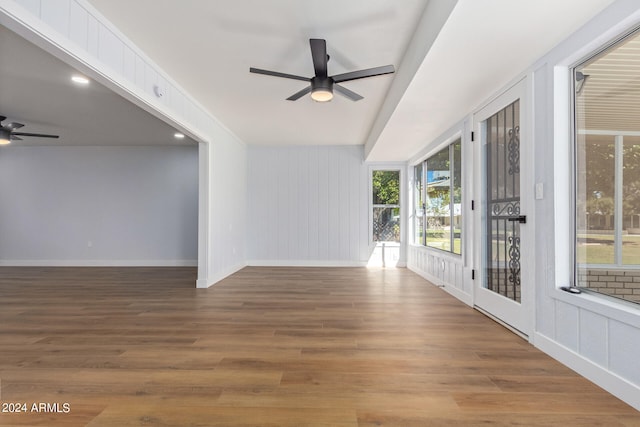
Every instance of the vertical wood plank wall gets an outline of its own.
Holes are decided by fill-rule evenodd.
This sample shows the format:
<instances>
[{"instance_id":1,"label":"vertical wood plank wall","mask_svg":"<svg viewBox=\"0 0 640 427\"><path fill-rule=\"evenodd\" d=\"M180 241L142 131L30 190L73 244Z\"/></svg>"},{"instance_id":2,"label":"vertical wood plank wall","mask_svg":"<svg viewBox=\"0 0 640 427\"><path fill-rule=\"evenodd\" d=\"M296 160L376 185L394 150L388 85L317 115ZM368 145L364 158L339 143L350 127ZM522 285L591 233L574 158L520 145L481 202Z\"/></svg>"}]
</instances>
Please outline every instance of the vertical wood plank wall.
<instances>
[{"instance_id":1,"label":"vertical wood plank wall","mask_svg":"<svg viewBox=\"0 0 640 427\"><path fill-rule=\"evenodd\" d=\"M363 146L314 147L251 147L248 151L248 216L247 220L248 242L248 263L255 265L364 265L368 259L368 170L363 161Z\"/></svg>"}]
</instances>

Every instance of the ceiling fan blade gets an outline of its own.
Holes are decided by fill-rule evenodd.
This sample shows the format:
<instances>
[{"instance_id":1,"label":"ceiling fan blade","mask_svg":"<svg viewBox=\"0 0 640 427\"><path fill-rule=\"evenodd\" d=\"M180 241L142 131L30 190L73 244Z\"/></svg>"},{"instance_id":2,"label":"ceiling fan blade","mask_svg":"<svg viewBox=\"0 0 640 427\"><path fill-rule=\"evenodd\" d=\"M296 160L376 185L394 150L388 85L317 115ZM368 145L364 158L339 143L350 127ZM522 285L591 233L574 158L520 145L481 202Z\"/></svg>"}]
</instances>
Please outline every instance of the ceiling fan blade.
<instances>
[{"instance_id":1,"label":"ceiling fan blade","mask_svg":"<svg viewBox=\"0 0 640 427\"><path fill-rule=\"evenodd\" d=\"M15 135L31 137L50 138L59 138L59 136L57 135L46 134L28 133L19 132L15 132L11 135Z\"/></svg>"},{"instance_id":2,"label":"ceiling fan blade","mask_svg":"<svg viewBox=\"0 0 640 427\"><path fill-rule=\"evenodd\" d=\"M302 90L294 94L287 98L287 100L293 101L297 100L303 96L311 92L312 89L310 85Z\"/></svg>"},{"instance_id":3,"label":"ceiling fan blade","mask_svg":"<svg viewBox=\"0 0 640 427\"><path fill-rule=\"evenodd\" d=\"M11 135L10 140L22 140L22 138L20 138L14 135Z\"/></svg>"},{"instance_id":4,"label":"ceiling fan blade","mask_svg":"<svg viewBox=\"0 0 640 427\"><path fill-rule=\"evenodd\" d=\"M308 82L311 80L309 78L295 75L278 72L261 69L250 67L250 72L253 73L266 75L291 79L300 80Z\"/></svg>"},{"instance_id":5,"label":"ceiling fan blade","mask_svg":"<svg viewBox=\"0 0 640 427\"><path fill-rule=\"evenodd\" d=\"M24 126L24 124L15 122L12 122L5 125L5 128L8 128L14 130L14 129L18 129Z\"/></svg>"},{"instance_id":6,"label":"ceiling fan blade","mask_svg":"<svg viewBox=\"0 0 640 427\"><path fill-rule=\"evenodd\" d=\"M6 120L6 116L1 116L0 114L0 123L5 120Z\"/></svg>"},{"instance_id":7,"label":"ceiling fan blade","mask_svg":"<svg viewBox=\"0 0 640 427\"><path fill-rule=\"evenodd\" d=\"M320 78L327 78L327 66L328 58L326 48L326 41L323 39L310 39L310 45L312 54L312 58L314 67L315 75Z\"/></svg>"},{"instance_id":8,"label":"ceiling fan blade","mask_svg":"<svg viewBox=\"0 0 640 427\"><path fill-rule=\"evenodd\" d=\"M336 84L337 83L370 77L380 75L394 73L395 70L393 65L389 65L385 66L377 67L336 75L331 77Z\"/></svg>"},{"instance_id":9,"label":"ceiling fan blade","mask_svg":"<svg viewBox=\"0 0 640 427\"><path fill-rule=\"evenodd\" d=\"M334 84L333 89L337 92L349 99L353 101L357 101L362 99L364 98L360 95L344 87L337 84Z\"/></svg>"}]
</instances>

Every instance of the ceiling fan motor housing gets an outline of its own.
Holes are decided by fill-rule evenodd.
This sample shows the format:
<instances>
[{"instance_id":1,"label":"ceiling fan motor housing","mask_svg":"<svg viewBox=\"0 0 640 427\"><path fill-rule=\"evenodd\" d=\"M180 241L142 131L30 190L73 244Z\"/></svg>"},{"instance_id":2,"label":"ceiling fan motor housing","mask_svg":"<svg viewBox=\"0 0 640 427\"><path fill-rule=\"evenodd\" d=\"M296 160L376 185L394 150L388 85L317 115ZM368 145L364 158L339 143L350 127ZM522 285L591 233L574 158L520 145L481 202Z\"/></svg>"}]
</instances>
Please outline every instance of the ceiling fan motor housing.
<instances>
[{"instance_id":1,"label":"ceiling fan motor housing","mask_svg":"<svg viewBox=\"0 0 640 427\"><path fill-rule=\"evenodd\" d=\"M330 101L333 93L333 89L334 81L329 77L320 77L316 76L311 79L311 86L312 98L320 97L321 99L324 94ZM316 97L312 96L316 93Z\"/></svg>"}]
</instances>

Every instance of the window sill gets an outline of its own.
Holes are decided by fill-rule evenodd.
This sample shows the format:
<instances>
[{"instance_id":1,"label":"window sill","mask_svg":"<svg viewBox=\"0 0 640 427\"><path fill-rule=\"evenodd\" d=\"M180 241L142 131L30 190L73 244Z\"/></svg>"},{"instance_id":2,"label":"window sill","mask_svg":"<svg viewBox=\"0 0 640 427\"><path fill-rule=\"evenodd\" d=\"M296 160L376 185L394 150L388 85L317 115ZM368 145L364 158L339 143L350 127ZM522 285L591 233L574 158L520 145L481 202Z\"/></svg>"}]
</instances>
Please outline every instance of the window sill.
<instances>
[{"instance_id":1,"label":"window sill","mask_svg":"<svg viewBox=\"0 0 640 427\"><path fill-rule=\"evenodd\" d=\"M414 248L419 250L423 250L429 252L431 252L458 260L462 258L462 254L457 254L452 252L436 248L429 246L419 245L411 243L409 245L410 248Z\"/></svg>"}]
</instances>

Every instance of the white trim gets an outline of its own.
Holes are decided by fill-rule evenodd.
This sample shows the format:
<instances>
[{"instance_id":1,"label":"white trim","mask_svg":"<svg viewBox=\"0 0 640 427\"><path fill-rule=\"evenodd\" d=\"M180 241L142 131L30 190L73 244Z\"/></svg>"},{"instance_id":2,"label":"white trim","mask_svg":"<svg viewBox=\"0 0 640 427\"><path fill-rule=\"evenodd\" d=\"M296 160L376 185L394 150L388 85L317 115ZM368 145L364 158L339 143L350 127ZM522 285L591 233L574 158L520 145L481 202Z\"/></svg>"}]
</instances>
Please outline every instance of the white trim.
<instances>
[{"instance_id":1,"label":"white trim","mask_svg":"<svg viewBox=\"0 0 640 427\"><path fill-rule=\"evenodd\" d=\"M367 162L368 168L367 176L368 206L368 232L367 230L369 248L373 247L372 254L376 246L377 242L373 241L373 199L372 176L374 171L399 171L400 225L400 250L398 264L406 265L407 258L408 222L409 205L407 200L409 195L407 178L408 167L406 162Z\"/></svg>"},{"instance_id":2,"label":"white trim","mask_svg":"<svg viewBox=\"0 0 640 427\"><path fill-rule=\"evenodd\" d=\"M457 299L469 306L473 307L472 295L466 293L460 289L447 283L436 277L426 272L415 267L410 265L411 266L406 267L411 271L417 274L435 286L441 288L448 293Z\"/></svg>"},{"instance_id":3,"label":"white trim","mask_svg":"<svg viewBox=\"0 0 640 427\"><path fill-rule=\"evenodd\" d=\"M572 278L574 266L574 243L572 237L573 221L571 197L574 193L573 182L572 130L571 85L570 69L565 66L554 66L553 71L553 151L553 182L554 232L553 236L555 259L555 288L570 285Z\"/></svg>"},{"instance_id":4,"label":"white trim","mask_svg":"<svg viewBox=\"0 0 640 427\"><path fill-rule=\"evenodd\" d=\"M483 132L486 120L507 106L519 99L521 137L520 154L520 204L522 214L527 216L528 221L520 230L522 240L520 257L522 282L520 304L483 287L484 275L480 273L473 284L473 304L495 316L527 336L531 336L535 328L535 289L536 283L535 260L535 250L530 242L535 242L535 207L533 203L533 143L533 124L532 77L526 73L513 86L496 96L482 108L473 113L473 131L477 132L476 145L474 152L474 159L476 182L473 190L474 198L477 202L476 211L473 220L475 225L474 246L475 260L474 264L480 272L484 271L485 244L486 238L484 229L486 204L485 188L486 184L486 169L484 151L485 144Z\"/></svg>"},{"instance_id":5,"label":"white trim","mask_svg":"<svg viewBox=\"0 0 640 427\"><path fill-rule=\"evenodd\" d=\"M544 352L573 370L622 400L636 409L640 411L640 388L619 376L598 365L569 349L559 344L550 338L539 333L535 333L535 346Z\"/></svg>"},{"instance_id":6,"label":"white trim","mask_svg":"<svg viewBox=\"0 0 640 427\"><path fill-rule=\"evenodd\" d=\"M428 253L436 255L439 257L447 259L458 264L463 265L463 259L461 254L457 254L450 251L440 249L430 246L426 246L412 243L408 245L414 250L422 251Z\"/></svg>"},{"instance_id":7,"label":"white trim","mask_svg":"<svg viewBox=\"0 0 640 427\"><path fill-rule=\"evenodd\" d=\"M348 261L326 260L249 260L246 266L269 267L367 267L367 261Z\"/></svg>"},{"instance_id":8,"label":"white trim","mask_svg":"<svg viewBox=\"0 0 640 427\"><path fill-rule=\"evenodd\" d=\"M97 81L142 109L174 127L181 132L200 142L207 142L208 140L195 123L190 123L183 117L177 118L175 113L169 107L158 101L151 95L116 71L107 67L100 59L84 50L65 35L60 33L52 28L46 23L16 2L9 1L0 4L0 23L6 26L34 44ZM203 114L209 115L191 96L178 85L149 58L142 52L105 18L84 0L75 0L82 7L102 25L117 36L123 44L130 48L138 55L162 77L184 96L194 107L199 109ZM217 122L214 118L210 117L213 121Z\"/></svg>"},{"instance_id":9,"label":"white trim","mask_svg":"<svg viewBox=\"0 0 640 427\"><path fill-rule=\"evenodd\" d=\"M199 163L198 180L198 268L197 276L196 287L208 287L202 285L208 283L207 278L209 274L209 249L211 248L210 229L211 223L210 216L210 170L209 166L212 165L209 155L212 148L210 144L199 144L198 163Z\"/></svg>"},{"instance_id":10,"label":"white trim","mask_svg":"<svg viewBox=\"0 0 640 427\"><path fill-rule=\"evenodd\" d=\"M616 135L614 139L615 140L614 169L614 242L614 261L616 265L623 265L622 250L623 239L622 235L623 221L623 171L624 165L623 161L624 155L623 149L624 137L620 135ZM578 195L576 192L575 196L577 199ZM578 173L577 170L573 172Z\"/></svg>"},{"instance_id":11,"label":"white trim","mask_svg":"<svg viewBox=\"0 0 640 427\"><path fill-rule=\"evenodd\" d=\"M425 160L432 155L459 139L464 143L465 139L464 134L466 118L460 121L436 138L424 148L415 153L408 161L408 166L412 167Z\"/></svg>"},{"instance_id":12,"label":"white trim","mask_svg":"<svg viewBox=\"0 0 640 427\"><path fill-rule=\"evenodd\" d=\"M219 272L212 277L202 278L199 277L196 281L196 288L206 289L212 286L226 278L231 275L241 270L248 265L245 263L239 263L223 271Z\"/></svg>"},{"instance_id":13,"label":"white trim","mask_svg":"<svg viewBox=\"0 0 640 427\"><path fill-rule=\"evenodd\" d=\"M197 260L0 260L0 267L196 267L198 264Z\"/></svg>"},{"instance_id":14,"label":"white trim","mask_svg":"<svg viewBox=\"0 0 640 427\"><path fill-rule=\"evenodd\" d=\"M609 319L617 321L626 324L635 328L640 328L640 317L638 314L638 309L636 303L621 300L604 294L596 293L592 293L587 291L580 294L573 294L557 289L550 290L549 296L555 300L558 300L571 305L603 316Z\"/></svg>"},{"instance_id":15,"label":"white trim","mask_svg":"<svg viewBox=\"0 0 640 427\"><path fill-rule=\"evenodd\" d=\"M396 74L372 124L364 146L364 154L365 160L370 158L380 137L414 77L438 37L438 35L456 6L458 0L451 0L447 1L427 1L414 33L403 55Z\"/></svg>"},{"instance_id":16,"label":"white trim","mask_svg":"<svg viewBox=\"0 0 640 427\"><path fill-rule=\"evenodd\" d=\"M640 132L636 131L624 131L602 130L588 130L582 129L578 130L578 134L583 135L607 136L630 136L635 137L640 136Z\"/></svg>"},{"instance_id":17,"label":"white trim","mask_svg":"<svg viewBox=\"0 0 640 427\"><path fill-rule=\"evenodd\" d=\"M206 281L211 269L210 259L211 253L210 220L210 173L212 149L209 145L215 143L215 136L220 132L225 133L233 143L246 148L246 144L200 104L185 90L181 87L117 28L101 14L86 0L74 0L81 7L97 21L100 26L114 34L124 46L128 48L159 76L159 81L169 86L183 97L185 103L182 109L158 100L148 88L129 79L123 72L112 69L95 54L83 48L66 35L58 32L47 23L14 1L0 0L0 23L41 48L95 80L132 103L204 145L206 149L199 152L199 236L206 235L206 246L203 252L204 242L198 244L200 265L198 276L202 278L199 283ZM206 194L205 200L201 199Z\"/></svg>"}]
</instances>

